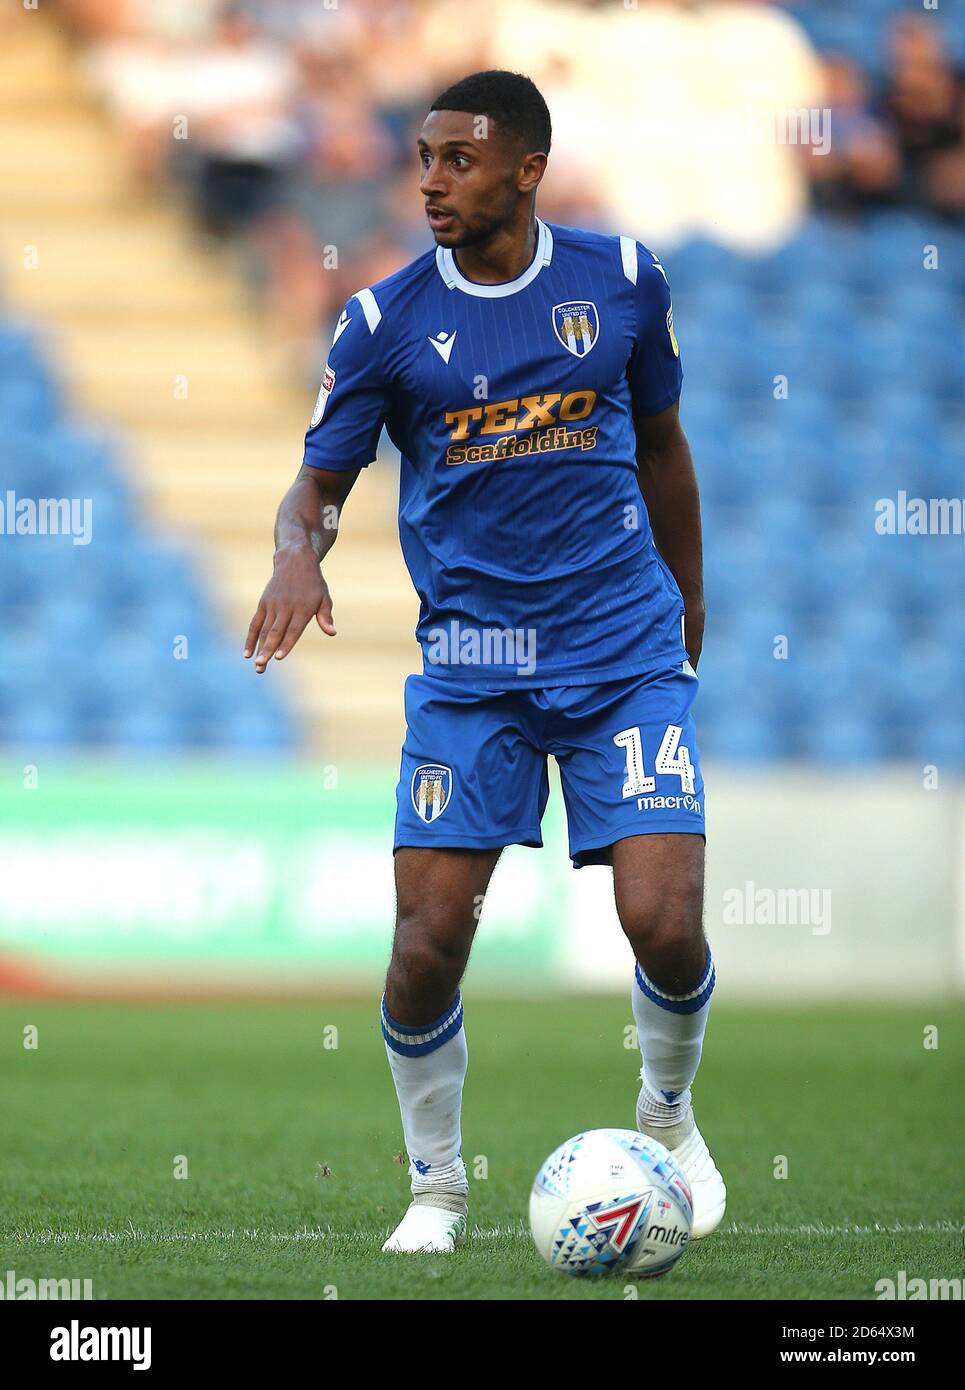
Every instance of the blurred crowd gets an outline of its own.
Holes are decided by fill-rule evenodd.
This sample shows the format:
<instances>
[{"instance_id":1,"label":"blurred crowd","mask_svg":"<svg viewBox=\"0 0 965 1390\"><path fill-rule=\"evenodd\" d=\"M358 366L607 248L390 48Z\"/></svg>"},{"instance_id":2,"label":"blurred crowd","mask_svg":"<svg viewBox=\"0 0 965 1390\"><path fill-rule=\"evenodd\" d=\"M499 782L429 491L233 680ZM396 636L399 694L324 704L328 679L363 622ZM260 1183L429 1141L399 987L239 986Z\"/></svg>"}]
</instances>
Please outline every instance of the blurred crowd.
<instances>
[{"instance_id":1,"label":"blurred crowd","mask_svg":"<svg viewBox=\"0 0 965 1390\"><path fill-rule=\"evenodd\" d=\"M350 292L389 273L430 244L417 189L414 137L431 99L453 79L477 68L501 66L527 71L544 91L555 123L553 157L541 197L541 214L552 220L629 232L666 250L689 236L704 235L743 250L767 250L787 237L812 205L853 216L867 206L914 205L958 217L965 208L962 83L929 16L904 16L891 22L886 72L874 82L848 57L819 57L796 20L768 0L659 0L310 0L60 0L60 10L85 46L85 62L94 88L118 118L131 166L148 184L175 177L187 191L204 234L244 245L279 334L310 378L316 374L319 336ZM760 137L788 110L811 113L810 127L791 139ZM817 112L831 107L830 148L816 153Z\"/></svg>"},{"instance_id":2,"label":"blurred crowd","mask_svg":"<svg viewBox=\"0 0 965 1390\"><path fill-rule=\"evenodd\" d=\"M923 14L897 14L888 31L888 62L883 81L876 85L853 60L832 54L825 61L826 101L832 112L832 140L829 156L809 161L815 200L819 208L846 213L881 207L917 207L958 219L965 213L965 80L953 67L936 26Z\"/></svg>"}]
</instances>

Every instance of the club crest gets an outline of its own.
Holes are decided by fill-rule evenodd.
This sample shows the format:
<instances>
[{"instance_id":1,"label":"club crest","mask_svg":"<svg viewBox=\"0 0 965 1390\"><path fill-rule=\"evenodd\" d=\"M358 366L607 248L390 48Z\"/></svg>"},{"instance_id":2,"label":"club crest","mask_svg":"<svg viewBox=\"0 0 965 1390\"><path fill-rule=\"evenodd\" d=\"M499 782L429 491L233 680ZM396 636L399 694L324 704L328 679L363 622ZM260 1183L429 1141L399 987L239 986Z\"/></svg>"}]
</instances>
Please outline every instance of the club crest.
<instances>
[{"instance_id":1,"label":"club crest","mask_svg":"<svg viewBox=\"0 0 965 1390\"><path fill-rule=\"evenodd\" d=\"M415 811L424 822L430 823L442 815L448 804L451 796L453 779L451 769L443 765L425 764L416 768L413 774L411 785L411 798Z\"/></svg>"},{"instance_id":2,"label":"club crest","mask_svg":"<svg viewBox=\"0 0 965 1390\"><path fill-rule=\"evenodd\" d=\"M591 351L599 335L599 318L595 303L580 300L565 302L554 307L552 311L553 328L557 338L565 349L576 357L583 357Z\"/></svg>"}]
</instances>

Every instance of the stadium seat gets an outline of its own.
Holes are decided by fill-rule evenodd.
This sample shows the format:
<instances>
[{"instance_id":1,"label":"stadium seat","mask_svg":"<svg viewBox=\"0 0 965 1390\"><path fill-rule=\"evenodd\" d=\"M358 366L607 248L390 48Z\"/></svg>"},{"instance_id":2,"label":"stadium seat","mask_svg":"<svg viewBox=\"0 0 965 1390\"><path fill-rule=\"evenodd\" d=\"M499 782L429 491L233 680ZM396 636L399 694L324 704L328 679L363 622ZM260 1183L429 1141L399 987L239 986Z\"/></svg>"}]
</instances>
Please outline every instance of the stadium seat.
<instances>
[{"instance_id":1,"label":"stadium seat","mask_svg":"<svg viewBox=\"0 0 965 1390\"><path fill-rule=\"evenodd\" d=\"M105 432L67 416L41 331L31 325L0 319L0 457L3 461L4 506L10 492L17 499L67 499L82 510L57 514L57 525L69 533L6 535L0 550L0 596L15 657L0 670L0 743L24 749L106 746L145 754L174 749L232 746L278 750L295 746L290 717L276 697L244 683L241 659L218 634L209 599L185 548L148 535L140 519L138 500L117 463L118 443ZM74 530L89 501L92 531L88 538ZM176 660L175 638L187 637L187 661ZM219 729L219 715L227 708L228 736Z\"/></svg>"}]
</instances>

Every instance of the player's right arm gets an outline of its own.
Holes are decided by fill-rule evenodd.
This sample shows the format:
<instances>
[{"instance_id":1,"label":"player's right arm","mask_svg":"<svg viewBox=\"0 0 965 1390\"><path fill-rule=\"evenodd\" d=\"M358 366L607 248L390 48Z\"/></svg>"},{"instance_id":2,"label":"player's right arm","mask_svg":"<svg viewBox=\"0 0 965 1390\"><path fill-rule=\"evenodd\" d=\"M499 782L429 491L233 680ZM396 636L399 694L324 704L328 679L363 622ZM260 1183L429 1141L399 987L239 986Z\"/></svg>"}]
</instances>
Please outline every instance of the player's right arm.
<instances>
[{"instance_id":1,"label":"player's right arm","mask_svg":"<svg viewBox=\"0 0 965 1390\"><path fill-rule=\"evenodd\" d=\"M341 508L361 470L332 471L303 466L281 503L276 517L274 569L249 626L244 652L245 659L255 655L255 670L262 674L271 658L283 659L296 643L313 616L324 633L335 637L331 595L319 566L336 539Z\"/></svg>"},{"instance_id":2,"label":"player's right arm","mask_svg":"<svg viewBox=\"0 0 965 1390\"><path fill-rule=\"evenodd\" d=\"M335 636L331 596L319 566L336 539L341 508L361 470L373 461L388 408L388 387L380 360L376 332L381 322L381 311L371 290L363 290L349 299L340 317L305 442L303 466L281 504L276 518L274 571L250 623L244 651L246 659L254 655L255 670L263 674L271 657L285 658L314 616L324 634Z\"/></svg>"}]
</instances>

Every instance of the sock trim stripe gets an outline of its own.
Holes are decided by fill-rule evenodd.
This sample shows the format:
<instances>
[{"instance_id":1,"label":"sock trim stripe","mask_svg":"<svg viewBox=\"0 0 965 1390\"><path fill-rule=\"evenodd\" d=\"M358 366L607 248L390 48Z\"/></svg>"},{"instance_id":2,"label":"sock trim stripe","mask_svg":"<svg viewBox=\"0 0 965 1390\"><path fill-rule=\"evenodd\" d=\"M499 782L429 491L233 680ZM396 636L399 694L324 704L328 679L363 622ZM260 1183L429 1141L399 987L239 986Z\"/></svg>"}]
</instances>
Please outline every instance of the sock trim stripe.
<instances>
[{"instance_id":1,"label":"sock trim stripe","mask_svg":"<svg viewBox=\"0 0 965 1390\"><path fill-rule=\"evenodd\" d=\"M703 975L692 990L678 995L659 989L644 973L640 967L639 962L635 962L635 972L639 983L645 981L650 991L662 998L673 1000L685 1000L694 997L704 989L714 967L709 946L708 948Z\"/></svg>"},{"instance_id":2,"label":"sock trim stripe","mask_svg":"<svg viewBox=\"0 0 965 1390\"><path fill-rule=\"evenodd\" d=\"M433 1031L444 1026L450 1019L453 1012L461 1007L461 992L457 991L452 1004L434 1021L418 1025L405 1025L392 1018L387 1009L384 993L381 1000L381 1011L384 1022L388 1025L396 1036L417 1039L428 1037Z\"/></svg>"},{"instance_id":3,"label":"sock trim stripe","mask_svg":"<svg viewBox=\"0 0 965 1390\"><path fill-rule=\"evenodd\" d=\"M401 1055L412 1057L425 1055L436 1050L459 1032L463 1024L463 1010L460 998L458 994L451 1010L433 1025L412 1028L396 1023L387 1012L383 998L382 1011L382 1033L387 1046Z\"/></svg>"},{"instance_id":4,"label":"sock trim stripe","mask_svg":"<svg viewBox=\"0 0 965 1390\"><path fill-rule=\"evenodd\" d=\"M707 972L695 990L682 995L667 994L657 989L642 972L638 964L635 968L635 978L638 987L645 996L659 1006L670 1012L678 1014L696 1013L707 1003L713 992L716 980L715 966L710 961Z\"/></svg>"}]
</instances>

